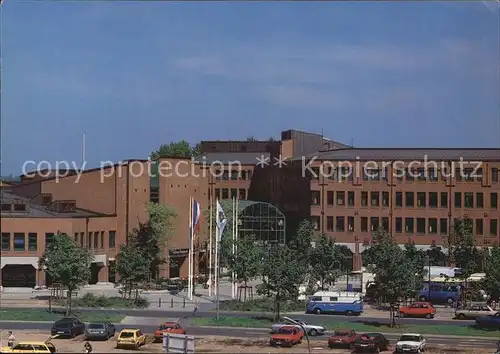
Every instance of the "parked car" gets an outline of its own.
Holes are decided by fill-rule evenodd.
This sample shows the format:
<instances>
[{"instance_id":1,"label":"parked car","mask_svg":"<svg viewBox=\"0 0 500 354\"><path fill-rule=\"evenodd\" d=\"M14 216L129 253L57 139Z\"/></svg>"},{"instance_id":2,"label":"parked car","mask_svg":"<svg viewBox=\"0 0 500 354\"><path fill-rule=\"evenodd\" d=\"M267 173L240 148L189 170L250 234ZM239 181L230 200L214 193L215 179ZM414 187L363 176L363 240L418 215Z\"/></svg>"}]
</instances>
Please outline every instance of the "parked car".
<instances>
[{"instance_id":1,"label":"parked car","mask_svg":"<svg viewBox=\"0 0 500 354\"><path fill-rule=\"evenodd\" d=\"M142 346L146 344L146 335L142 333L141 329L123 329L117 338L117 342L116 346L119 350L119 348L133 348L137 349Z\"/></svg>"},{"instance_id":2,"label":"parked car","mask_svg":"<svg viewBox=\"0 0 500 354\"><path fill-rule=\"evenodd\" d=\"M318 326L309 324L308 323L298 319L293 319L294 322L300 323L309 336L313 336L322 335L324 334L326 329L322 326ZM301 327L298 325L287 323L279 323L281 324L276 324L272 325L271 329L272 333L274 333L278 331L281 327L286 326L296 326L299 328Z\"/></svg>"},{"instance_id":3,"label":"parked car","mask_svg":"<svg viewBox=\"0 0 500 354\"><path fill-rule=\"evenodd\" d=\"M162 324L156 329L156 330L154 334L154 341L157 342L161 342L163 339L163 334L165 333L178 334L185 334L185 330L176 322L166 322Z\"/></svg>"},{"instance_id":4,"label":"parked car","mask_svg":"<svg viewBox=\"0 0 500 354\"><path fill-rule=\"evenodd\" d=\"M64 337L68 336L73 338L77 336L85 333L85 327L86 329L85 323L81 322L78 318L64 318L57 321L53 324L51 331L51 335L54 336L56 335L60 337Z\"/></svg>"},{"instance_id":5,"label":"parked car","mask_svg":"<svg viewBox=\"0 0 500 354\"><path fill-rule=\"evenodd\" d=\"M116 329L112 323L108 322L106 323L90 323L87 327L85 332L85 336L87 340L94 340L96 339L107 340L115 335Z\"/></svg>"},{"instance_id":6,"label":"parked car","mask_svg":"<svg viewBox=\"0 0 500 354\"><path fill-rule=\"evenodd\" d=\"M499 329L500 331L500 312L498 312L493 315L487 316L477 317L476 320L476 325L478 328L493 329Z\"/></svg>"},{"instance_id":7,"label":"parked car","mask_svg":"<svg viewBox=\"0 0 500 354\"><path fill-rule=\"evenodd\" d=\"M399 307L399 318L408 317L422 317L430 319L434 318L435 314L436 314L436 310L431 303L427 302L416 302L408 306Z\"/></svg>"},{"instance_id":8,"label":"parked car","mask_svg":"<svg viewBox=\"0 0 500 354\"><path fill-rule=\"evenodd\" d=\"M49 354L56 353L56 347L49 341L45 342L31 341L23 341L19 342L12 347L3 347L0 349L0 353L24 353L45 354Z\"/></svg>"},{"instance_id":9,"label":"parked car","mask_svg":"<svg viewBox=\"0 0 500 354\"><path fill-rule=\"evenodd\" d=\"M357 334L354 330L336 330L333 335L329 337L328 342L328 344L329 348L342 347L346 347L350 349L351 349L358 335Z\"/></svg>"},{"instance_id":10,"label":"parked car","mask_svg":"<svg viewBox=\"0 0 500 354\"><path fill-rule=\"evenodd\" d=\"M420 353L424 351L426 347L426 339L422 335L418 334L403 334L399 339L396 345L395 353Z\"/></svg>"},{"instance_id":11,"label":"parked car","mask_svg":"<svg viewBox=\"0 0 500 354\"><path fill-rule=\"evenodd\" d=\"M465 308L463 309L457 309L455 312L455 318L460 319L476 319L477 317L494 315L497 312L490 307L490 306L483 304L477 304Z\"/></svg>"},{"instance_id":12,"label":"parked car","mask_svg":"<svg viewBox=\"0 0 500 354\"><path fill-rule=\"evenodd\" d=\"M292 347L293 345L301 343L304 336L304 332L300 328L296 326L291 325L289 326L281 326L276 333L272 334L270 340L269 344L272 346L288 347Z\"/></svg>"},{"instance_id":13,"label":"parked car","mask_svg":"<svg viewBox=\"0 0 500 354\"><path fill-rule=\"evenodd\" d=\"M353 345L354 352L378 352L388 350L389 344L389 340L384 336L380 333L366 333L358 336Z\"/></svg>"}]
</instances>

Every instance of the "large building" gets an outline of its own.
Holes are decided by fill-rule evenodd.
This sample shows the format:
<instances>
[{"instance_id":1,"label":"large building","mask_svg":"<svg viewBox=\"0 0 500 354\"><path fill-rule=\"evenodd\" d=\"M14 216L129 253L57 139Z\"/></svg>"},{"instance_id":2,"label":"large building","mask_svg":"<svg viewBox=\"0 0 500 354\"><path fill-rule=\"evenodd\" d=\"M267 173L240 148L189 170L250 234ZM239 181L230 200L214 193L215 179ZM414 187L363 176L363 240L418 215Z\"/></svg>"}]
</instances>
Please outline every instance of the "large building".
<instances>
[{"instance_id":1,"label":"large building","mask_svg":"<svg viewBox=\"0 0 500 354\"><path fill-rule=\"evenodd\" d=\"M370 243L373 231L382 226L391 231L400 244L413 241L422 248L442 244L443 236L449 232L455 218L466 216L474 219L474 231L478 245L491 246L500 243L499 235L500 149L359 149L326 139L320 135L290 130L282 133L280 141L201 141L202 155L194 161L180 158L163 158L153 163L147 160L129 160L119 164L85 171L79 174L75 171L64 171L64 177L53 175L51 171L39 171L32 176L21 176L21 182L2 187L1 216L2 286L30 286L50 284L50 280L38 265L38 259L54 234L60 232L70 235L80 246L91 248L95 255L91 283L115 281L114 261L120 245L126 241L126 236L148 218L146 206L149 201L168 205L176 210L175 229L165 251L177 265L161 267L158 276L182 277L187 275L189 201L191 197L197 200L205 212L215 199L240 198L242 230L247 226L242 209L275 215L277 223L259 234L265 241L283 242L286 234L293 233L301 219L312 219L318 233L327 234L352 251L354 268L360 268L362 250ZM206 268L207 242L209 231L207 220L202 220L196 256L198 273L203 273Z\"/></svg>"}]
</instances>

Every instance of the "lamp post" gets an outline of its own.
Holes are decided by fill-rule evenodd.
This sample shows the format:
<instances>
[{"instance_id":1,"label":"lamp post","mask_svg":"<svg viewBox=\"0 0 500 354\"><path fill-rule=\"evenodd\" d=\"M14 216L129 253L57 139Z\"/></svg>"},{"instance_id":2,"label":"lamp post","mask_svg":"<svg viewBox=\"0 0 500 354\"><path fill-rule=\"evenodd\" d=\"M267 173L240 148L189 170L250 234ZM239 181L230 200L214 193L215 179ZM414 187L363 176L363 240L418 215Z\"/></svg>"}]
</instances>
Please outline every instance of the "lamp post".
<instances>
[{"instance_id":1,"label":"lamp post","mask_svg":"<svg viewBox=\"0 0 500 354\"><path fill-rule=\"evenodd\" d=\"M427 301L431 302L431 258L428 256L427 255L426 260L428 268L428 296Z\"/></svg>"},{"instance_id":2,"label":"lamp post","mask_svg":"<svg viewBox=\"0 0 500 354\"><path fill-rule=\"evenodd\" d=\"M308 347L308 353L310 354L311 352L310 342L309 339L308 334L303 325L299 322L288 317L283 317L284 320L291 323L299 326L303 331L306 337L306 339Z\"/></svg>"}]
</instances>

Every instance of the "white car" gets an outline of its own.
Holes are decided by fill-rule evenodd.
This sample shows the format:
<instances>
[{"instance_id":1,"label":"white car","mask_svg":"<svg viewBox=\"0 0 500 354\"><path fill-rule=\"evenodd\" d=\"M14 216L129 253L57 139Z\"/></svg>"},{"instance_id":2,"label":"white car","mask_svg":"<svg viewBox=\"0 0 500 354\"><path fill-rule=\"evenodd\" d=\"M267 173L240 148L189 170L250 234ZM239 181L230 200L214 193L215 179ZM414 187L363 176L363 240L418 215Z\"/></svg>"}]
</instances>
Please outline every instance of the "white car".
<instances>
[{"instance_id":1,"label":"white car","mask_svg":"<svg viewBox=\"0 0 500 354\"><path fill-rule=\"evenodd\" d=\"M395 353L420 353L424 351L426 346L426 339L420 334L403 334L399 339L396 344L396 348Z\"/></svg>"},{"instance_id":2,"label":"white car","mask_svg":"<svg viewBox=\"0 0 500 354\"><path fill-rule=\"evenodd\" d=\"M322 326L311 325L301 320L295 319L292 320L295 322L301 324L300 325L294 325L296 324L290 323L281 323L272 325L271 329L273 333L276 333L283 326L295 326L300 328L300 326L301 325L307 333L308 335L312 336L323 335L325 332L325 328Z\"/></svg>"}]
</instances>

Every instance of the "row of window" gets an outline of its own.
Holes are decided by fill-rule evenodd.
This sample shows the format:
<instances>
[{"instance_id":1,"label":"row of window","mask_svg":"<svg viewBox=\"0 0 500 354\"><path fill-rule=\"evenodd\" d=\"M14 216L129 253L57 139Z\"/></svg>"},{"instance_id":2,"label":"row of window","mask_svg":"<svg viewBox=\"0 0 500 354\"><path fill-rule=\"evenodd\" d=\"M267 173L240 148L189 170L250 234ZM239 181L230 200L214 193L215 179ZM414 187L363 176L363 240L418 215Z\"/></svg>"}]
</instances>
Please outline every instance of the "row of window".
<instances>
[{"instance_id":1,"label":"row of window","mask_svg":"<svg viewBox=\"0 0 500 354\"><path fill-rule=\"evenodd\" d=\"M449 208L449 196L448 192L395 192L394 206L399 207L414 207ZM481 209L485 208L485 196L483 192L479 192L475 193L471 192L453 192L453 206L456 208L476 208ZM360 193L360 205L363 207L390 207L390 193L374 191L370 192L364 191ZM326 202L327 206L348 206L352 207L356 206L356 193L353 191L344 192L346 191L327 191ZM489 209L498 209L498 205L499 193L489 193ZM321 205L321 191L311 191L311 205L316 206Z\"/></svg>"},{"instance_id":2,"label":"row of window","mask_svg":"<svg viewBox=\"0 0 500 354\"><path fill-rule=\"evenodd\" d=\"M408 235L415 234L448 234L449 222L447 218L431 218L395 217L394 231L397 233L404 233ZM326 216L326 232L356 232L356 221L354 216ZM389 230L389 217L360 217L360 232L376 231L380 228ZM475 235L480 236L487 236L496 237L499 233L499 224L498 219L489 219L489 231L485 232L484 220L480 218L474 220L473 226ZM315 230L320 230L320 216L312 216L312 220Z\"/></svg>"},{"instance_id":3,"label":"row of window","mask_svg":"<svg viewBox=\"0 0 500 354\"><path fill-rule=\"evenodd\" d=\"M215 171L214 173L216 180L251 180L253 172L252 170L229 171L225 170L227 171Z\"/></svg>"},{"instance_id":4,"label":"row of window","mask_svg":"<svg viewBox=\"0 0 500 354\"><path fill-rule=\"evenodd\" d=\"M29 234L13 232L15 233L1 232L1 251L15 251L24 252L26 251L33 252L38 250L38 233L27 233ZM88 232L87 243L85 243L85 232L75 233L74 236L74 241L82 247L86 246L89 248L104 248L104 237L105 233L104 231L98 232ZM112 248L116 247L116 231L109 231L108 236L108 247ZM45 233L45 246L47 247L53 241L54 233ZM11 245L11 240L13 241L13 245Z\"/></svg>"},{"instance_id":5,"label":"row of window","mask_svg":"<svg viewBox=\"0 0 500 354\"><path fill-rule=\"evenodd\" d=\"M216 189L215 190L215 198L218 199L231 199L236 198L242 200L246 200L247 198L247 193L246 189L239 189L231 188L233 189L222 188L218 188Z\"/></svg>"},{"instance_id":6,"label":"row of window","mask_svg":"<svg viewBox=\"0 0 500 354\"><path fill-rule=\"evenodd\" d=\"M354 168L348 167L335 167L328 166L324 167L315 167L311 168L312 174L309 170L309 177L312 179L319 179L321 176L336 181L353 181L354 177L362 178L365 181L387 181L390 175L389 168L387 167L383 169L377 168L359 168L363 171L357 176ZM405 168L393 168L393 176L395 180L411 182L418 181L427 182L448 181L450 177L449 167L443 167L439 169L433 168L426 169L424 168L411 169ZM482 181L483 175L483 169L467 168L455 168L452 177L458 182L477 182ZM499 183L499 168L491 168L491 183Z\"/></svg>"}]
</instances>

